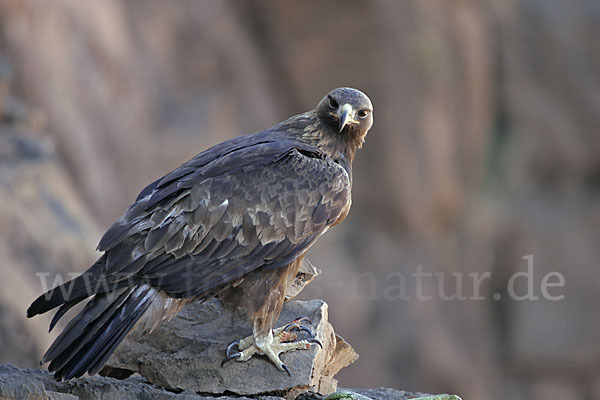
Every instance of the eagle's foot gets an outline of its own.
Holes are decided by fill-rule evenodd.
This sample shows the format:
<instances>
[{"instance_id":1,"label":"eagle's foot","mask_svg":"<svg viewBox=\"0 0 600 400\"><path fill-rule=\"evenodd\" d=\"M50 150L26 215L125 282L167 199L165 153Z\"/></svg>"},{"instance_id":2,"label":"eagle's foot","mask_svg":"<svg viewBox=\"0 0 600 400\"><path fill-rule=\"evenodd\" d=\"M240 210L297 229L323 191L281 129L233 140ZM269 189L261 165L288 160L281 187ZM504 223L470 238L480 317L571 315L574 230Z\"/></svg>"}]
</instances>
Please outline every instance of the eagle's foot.
<instances>
[{"instance_id":1,"label":"eagle's foot","mask_svg":"<svg viewBox=\"0 0 600 400\"><path fill-rule=\"evenodd\" d=\"M291 376L289 369L279 358L280 354L300 349L309 349L312 344L317 344L322 348L321 342L315 338L311 329L301 324L306 321L311 322L307 317L300 317L286 325L275 329L267 335L252 335L240 340L230 343L227 348L226 354L226 358L221 364L222 367L227 361L234 360L242 362L247 361L256 354L267 356L272 363L279 369L286 372ZM302 331L306 332L311 336L306 340L295 341L298 336L296 331L300 332ZM236 346L238 351L233 351Z\"/></svg>"}]
</instances>

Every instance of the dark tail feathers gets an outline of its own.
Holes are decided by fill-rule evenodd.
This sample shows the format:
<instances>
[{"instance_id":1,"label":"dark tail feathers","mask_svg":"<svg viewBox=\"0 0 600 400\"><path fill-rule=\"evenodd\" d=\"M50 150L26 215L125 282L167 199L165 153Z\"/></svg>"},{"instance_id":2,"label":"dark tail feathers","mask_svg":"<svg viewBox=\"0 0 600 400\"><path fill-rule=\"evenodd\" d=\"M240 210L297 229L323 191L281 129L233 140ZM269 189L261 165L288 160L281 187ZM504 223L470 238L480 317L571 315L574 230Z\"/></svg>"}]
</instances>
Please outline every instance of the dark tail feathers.
<instances>
[{"instance_id":1,"label":"dark tail feathers","mask_svg":"<svg viewBox=\"0 0 600 400\"><path fill-rule=\"evenodd\" d=\"M27 317L30 318L37 315L42 314L56 307L69 303L77 304L84 299L96 294L101 288L98 284L98 280L105 265L107 257L105 253L86 271L78 277L67 282L52 289L38 297L30 306L27 310Z\"/></svg>"},{"instance_id":2,"label":"dark tail feathers","mask_svg":"<svg viewBox=\"0 0 600 400\"><path fill-rule=\"evenodd\" d=\"M50 362L48 369L53 372L56 379L65 380L81 376L87 372L91 375L97 373L116 348L135 325L150 305L158 292L146 284L133 287L120 289L110 294L103 293L95 295L86 305L82 311L70 321L64 330L57 338L43 357L42 363Z\"/></svg>"},{"instance_id":3,"label":"dark tail feathers","mask_svg":"<svg viewBox=\"0 0 600 400\"><path fill-rule=\"evenodd\" d=\"M128 274L111 274L107 275L104 273L106 264L107 257L106 253L98 259L95 264L79 276L52 289L38 297L30 306L27 310L27 317L30 318L37 315L45 313L59 306L60 307L55 314L49 328L50 332L63 315L74 306L91 296L106 293L113 293L123 288L132 287L141 284L140 280L133 281Z\"/></svg>"}]
</instances>

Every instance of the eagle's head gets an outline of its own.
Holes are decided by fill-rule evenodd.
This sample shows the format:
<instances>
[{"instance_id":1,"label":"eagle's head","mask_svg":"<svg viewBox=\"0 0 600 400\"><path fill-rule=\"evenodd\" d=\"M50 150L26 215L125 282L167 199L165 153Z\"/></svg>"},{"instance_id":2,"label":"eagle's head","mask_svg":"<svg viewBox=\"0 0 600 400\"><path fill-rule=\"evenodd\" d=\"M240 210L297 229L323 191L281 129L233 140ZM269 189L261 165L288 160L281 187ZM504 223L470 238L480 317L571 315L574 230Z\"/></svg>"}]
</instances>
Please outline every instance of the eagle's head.
<instances>
[{"instance_id":1,"label":"eagle's head","mask_svg":"<svg viewBox=\"0 0 600 400\"><path fill-rule=\"evenodd\" d=\"M370 99L362 92L356 89L345 87L335 89L331 91L321 100L316 109L318 117L331 133L333 132L342 137L347 141L355 143L357 147L361 146L368 131L371 127L373 123L373 108Z\"/></svg>"}]
</instances>

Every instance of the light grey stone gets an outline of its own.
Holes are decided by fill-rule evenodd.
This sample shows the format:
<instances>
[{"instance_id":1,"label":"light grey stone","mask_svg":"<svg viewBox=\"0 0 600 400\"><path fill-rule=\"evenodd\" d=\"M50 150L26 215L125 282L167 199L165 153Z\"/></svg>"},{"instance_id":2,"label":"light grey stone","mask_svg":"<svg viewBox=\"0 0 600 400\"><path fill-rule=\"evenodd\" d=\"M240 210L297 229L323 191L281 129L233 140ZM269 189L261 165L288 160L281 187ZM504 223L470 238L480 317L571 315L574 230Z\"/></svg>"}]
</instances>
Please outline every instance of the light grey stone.
<instances>
[{"instance_id":1,"label":"light grey stone","mask_svg":"<svg viewBox=\"0 0 600 400\"><path fill-rule=\"evenodd\" d=\"M247 362L230 361L221 367L221 362L225 357L225 350L228 344L251 334L247 317L243 315L233 315L225 311L217 299L208 302L188 304L174 319L161 325L149 335L132 335L123 342L109 361L102 373L115 376L126 370L136 372L154 384L172 390L184 389L195 392L217 394L231 392L241 395L255 395L265 393L298 393L308 390L327 395L337 390L337 382L333 377L338 371L358 358L353 349L341 338L336 336L327 318L327 304L320 300L286 302L276 326L281 326L301 316L308 316L312 321L312 328L323 345L323 350L314 344L309 350L299 350L281 355L281 359L290 369L292 377L279 370L264 357L256 356Z\"/></svg>"},{"instance_id":2,"label":"light grey stone","mask_svg":"<svg viewBox=\"0 0 600 400\"><path fill-rule=\"evenodd\" d=\"M99 399L108 400L136 399L141 400L214 400L214 398L190 392L173 393L150 384L139 378L130 378L126 380L120 380L112 378L96 376L89 378L80 378L65 382L56 382L49 372L43 370L19 369L11 365L0 365L0 399L20 400L24 399L63 400L76 400L80 399L93 400ZM233 400L232 396L221 396L219 400Z\"/></svg>"}]
</instances>

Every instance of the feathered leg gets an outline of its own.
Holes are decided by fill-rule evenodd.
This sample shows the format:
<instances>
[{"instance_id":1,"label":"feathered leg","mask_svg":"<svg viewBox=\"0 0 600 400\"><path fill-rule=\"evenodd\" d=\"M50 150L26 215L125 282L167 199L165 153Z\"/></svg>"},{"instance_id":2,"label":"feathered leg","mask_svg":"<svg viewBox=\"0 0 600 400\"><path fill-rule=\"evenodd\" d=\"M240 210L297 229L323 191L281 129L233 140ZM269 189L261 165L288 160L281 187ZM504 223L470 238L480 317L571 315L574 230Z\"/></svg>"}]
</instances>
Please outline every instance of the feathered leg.
<instances>
[{"instance_id":1,"label":"feathered leg","mask_svg":"<svg viewBox=\"0 0 600 400\"><path fill-rule=\"evenodd\" d=\"M247 361L256 354L267 356L277 368L290 374L288 367L278 358L281 353L302 349L309 349L312 343L322 346L318 339L314 338L311 330L303 326L301 322L310 321L305 317L299 318L286 325L273 330L273 324L277 319L284 303L285 289L290 278L295 276L301 261L301 257L288 266L261 273L256 279L246 278L239 287L247 301L246 306L253 325L253 335L231 343L227 349L227 356L223 363L230 360ZM297 335L294 330L309 332L311 338L295 342ZM235 346L238 351L233 352Z\"/></svg>"}]
</instances>

